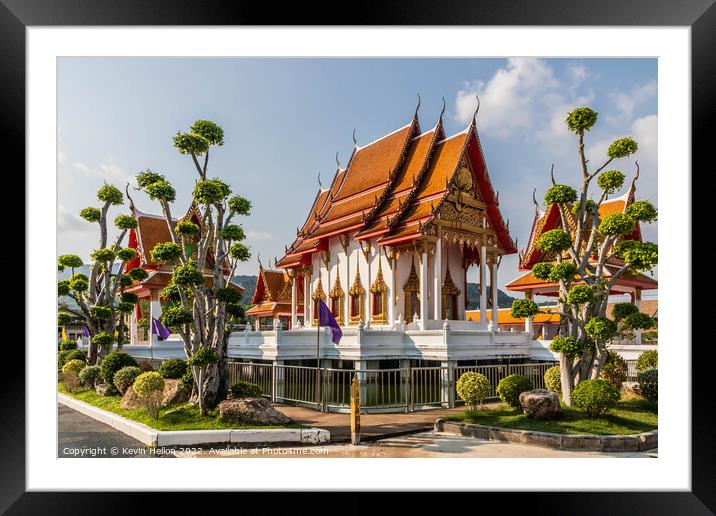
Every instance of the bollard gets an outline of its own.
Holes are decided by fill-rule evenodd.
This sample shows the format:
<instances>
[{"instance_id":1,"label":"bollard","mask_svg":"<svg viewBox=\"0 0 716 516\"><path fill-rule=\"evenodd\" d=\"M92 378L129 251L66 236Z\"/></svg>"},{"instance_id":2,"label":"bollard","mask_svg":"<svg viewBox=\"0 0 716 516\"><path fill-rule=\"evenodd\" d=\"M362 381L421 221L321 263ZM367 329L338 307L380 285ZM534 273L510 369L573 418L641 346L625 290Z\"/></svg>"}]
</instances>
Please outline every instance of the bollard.
<instances>
[{"instance_id":1,"label":"bollard","mask_svg":"<svg viewBox=\"0 0 716 516\"><path fill-rule=\"evenodd\" d=\"M360 442L360 387L357 376L355 373L351 382L350 397L350 405L351 427L351 445L358 445Z\"/></svg>"}]
</instances>

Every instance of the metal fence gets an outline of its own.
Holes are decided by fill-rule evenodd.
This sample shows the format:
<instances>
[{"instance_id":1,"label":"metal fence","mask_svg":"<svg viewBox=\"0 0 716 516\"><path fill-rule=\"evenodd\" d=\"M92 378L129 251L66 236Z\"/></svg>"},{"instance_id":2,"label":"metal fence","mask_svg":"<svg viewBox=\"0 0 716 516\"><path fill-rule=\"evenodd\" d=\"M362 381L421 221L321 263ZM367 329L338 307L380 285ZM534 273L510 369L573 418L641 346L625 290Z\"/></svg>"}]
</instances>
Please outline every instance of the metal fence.
<instances>
[{"instance_id":1,"label":"metal fence","mask_svg":"<svg viewBox=\"0 0 716 516\"><path fill-rule=\"evenodd\" d=\"M353 376L357 375L360 386L361 405L366 411L407 412L437 406L453 407L460 402L456 394L456 382L463 373L470 371L484 374L489 380L492 387L490 397L496 397L496 387L501 379L512 374L520 374L530 379L535 388L544 388L544 373L554 362L525 364L446 367L414 367L366 370L320 368L301 366L230 362L229 366L230 384L242 380L260 385L264 396L274 401L305 406L324 411L348 411L350 404L350 386Z\"/></svg>"},{"instance_id":2,"label":"metal fence","mask_svg":"<svg viewBox=\"0 0 716 516\"><path fill-rule=\"evenodd\" d=\"M636 369L637 360L626 360L627 368L627 382L636 382L638 373Z\"/></svg>"}]
</instances>

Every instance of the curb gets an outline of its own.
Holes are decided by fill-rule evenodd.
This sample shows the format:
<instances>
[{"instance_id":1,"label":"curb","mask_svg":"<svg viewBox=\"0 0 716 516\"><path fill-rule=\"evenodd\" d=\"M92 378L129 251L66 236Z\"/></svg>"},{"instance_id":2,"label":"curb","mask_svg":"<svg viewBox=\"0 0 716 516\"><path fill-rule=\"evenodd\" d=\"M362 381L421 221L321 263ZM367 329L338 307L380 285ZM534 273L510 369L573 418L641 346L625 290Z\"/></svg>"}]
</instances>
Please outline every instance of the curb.
<instances>
[{"instance_id":1,"label":"curb","mask_svg":"<svg viewBox=\"0 0 716 516\"><path fill-rule=\"evenodd\" d=\"M633 452L650 450L658 447L658 430L632 435L595 435L561 434L527 430L511 429L437 419L434 426L434 430L451 434L475 438L484 440L533 445L562 450L613 452Z\"/></svg>"},{"instance_id":2,"label":"curb","mask_svg":"<svg viewBox=\"0 0 716 516\"><path fill-rule=\"evenodd\" d=\"M197 445L204 444L225 444L290 443L313 444L325 443L330 441L330 432L324 429L316 428L286 429L231 429L209 430L159 431L141 423L135 422L113 413L99 408L62 393L58 393L58 402L92 418L108 425L136 439L147 446Z\"/></svg>"}]
</instances>

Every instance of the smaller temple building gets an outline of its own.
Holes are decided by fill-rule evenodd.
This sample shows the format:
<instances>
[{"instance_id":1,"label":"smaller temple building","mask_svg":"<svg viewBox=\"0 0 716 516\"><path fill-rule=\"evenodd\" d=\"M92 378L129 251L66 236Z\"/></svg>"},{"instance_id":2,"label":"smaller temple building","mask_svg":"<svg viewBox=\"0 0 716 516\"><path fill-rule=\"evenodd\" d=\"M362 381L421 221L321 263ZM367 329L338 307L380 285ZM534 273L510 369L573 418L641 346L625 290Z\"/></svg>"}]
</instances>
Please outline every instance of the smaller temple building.
<instances>
[{"instance_id":1,"label":"smaller temple building","mask_svg":"<svg viewBox=\"0 0 716 516\"><path fill-rule=\"evenodd\" d=\"M254 306L246 311L246 317L254 317L254 327L256 331L273 330L279 325L281 329L288 330L292 328L292 280L287 271L265 269L259 261L259 270L256 287L251 302ZM303 282L298 281L297 286L297 301L298 305L296 315L297 327L303 326Z\"/></svg>"},{"instance_id":2,"label":"smaller temple building","mask_svg":"<svg viewBox=\"0 0 716 516\"><path fill-rule=\"evenodd\" d=\"M172 267L152 260L151 251L159 243L173 241L164 215L147 214L138 210L130 198L130 208L132 216L137 220L137 228L129 230L128 241L128 247L137 250L137 256L126 264L125 272L138 267L145 269L150 274L144 281L136 281L125 291L136 294L140 300L149 300L149 328L153 319L159 319L162 313L161 300L161 292L170 283L172 276ZM130 333L130 344L142 343L138 330L138 322L143 316L140 303L136 303L135 311L131 314L129 323ZM174 226L179 221L191 221L200 227L200 236L203 226L197 205L192 204L183 216L173 221ZM211 287L213 283L213 275L214 259L213 254L210 249L203 273L206 287ZM194 243L188 243L186 251L190 255L196 256L196 247ZM243 294L244 288L229 280L228 284ZM227 262L223 268L225 279L229 279L230 270ZM156 335L149 333L149 344L153 345L156 340Z\"/></svg>"}]
</instances>

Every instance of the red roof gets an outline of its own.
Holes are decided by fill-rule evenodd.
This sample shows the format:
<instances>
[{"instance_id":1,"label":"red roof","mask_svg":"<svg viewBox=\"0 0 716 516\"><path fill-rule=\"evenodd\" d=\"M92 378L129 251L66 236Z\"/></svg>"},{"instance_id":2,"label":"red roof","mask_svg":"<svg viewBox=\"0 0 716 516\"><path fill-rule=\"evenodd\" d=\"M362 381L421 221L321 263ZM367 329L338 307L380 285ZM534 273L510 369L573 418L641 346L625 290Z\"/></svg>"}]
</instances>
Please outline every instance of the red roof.
<instances>
[{"instance_id":1,"label":"red roof","mask_svg":"<svg viewBox=\"0 0 716 516\"><path fill-rule=\"evenodd\" d=\"M421 134L416 115L410 123L391 133L362 147L356 146L345 170L338 169L329 189L321 191L314 200L306 222L284 256L276 265L283 268L293 267L306 261L304 257L324 247L329 237L348 233L359 239L380 236L379 243L385 244L399 240L416 238L422 235L421 225L430 220L447 193L446 185L457 173L459 163L467 154L476 176L475 181L480 197L487 205L487 216L506 255L514 253L516 249L509 235L492 188L474 122L464 131L446 139L440 119L433 129Z\"/></svg>"}]
</instances>

